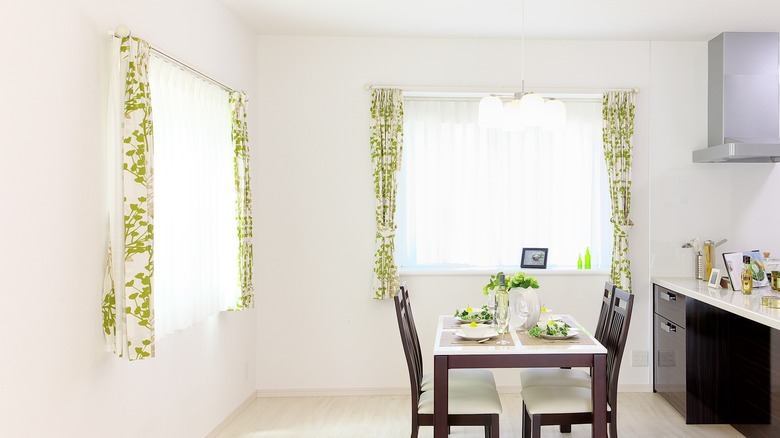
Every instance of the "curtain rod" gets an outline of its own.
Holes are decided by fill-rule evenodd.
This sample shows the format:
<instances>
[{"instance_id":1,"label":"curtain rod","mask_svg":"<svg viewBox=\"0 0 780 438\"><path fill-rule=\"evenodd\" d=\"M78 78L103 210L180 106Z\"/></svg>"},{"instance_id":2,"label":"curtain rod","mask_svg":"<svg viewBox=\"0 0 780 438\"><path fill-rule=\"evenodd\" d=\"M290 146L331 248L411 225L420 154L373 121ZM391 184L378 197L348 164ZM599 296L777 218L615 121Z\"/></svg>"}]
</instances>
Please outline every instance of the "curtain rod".
<instances>
[{"instance_id":1,"label":"curtain rod","mask_svg":"<svg viewBox=\"0 0 780 438\"><path fill-rule=\"evenodd\" d=\"M215 85L230 93L236 90L211 77L168 54L150 44L151 51L168 62L186 71L189 71L202 79ZM109 33L112 37L123 38L131 35L130 29L124 25L118 25L115 31Z\"/></svg>"},{"instance_id":2,"label":"curtain rod","mask_svg":"<svg viewBox=\"0 0 780 438\"><path fill-rule=\"evenodd\" d=\"M451 87L408 85L386 85L364 84L363 88L368 91L373 89L380 88L400 89L406 91L435 92L445 92L482 93L486 94L495 93L514 93L520 88L516 87L487 87L459 86ZM628 88L602 89L576 88L541 88L537 87L533 89L539 92L554 93L603 93L607 91L630 91L637 95L640 91L639 87Z\"/></svg>"}]
</instances>

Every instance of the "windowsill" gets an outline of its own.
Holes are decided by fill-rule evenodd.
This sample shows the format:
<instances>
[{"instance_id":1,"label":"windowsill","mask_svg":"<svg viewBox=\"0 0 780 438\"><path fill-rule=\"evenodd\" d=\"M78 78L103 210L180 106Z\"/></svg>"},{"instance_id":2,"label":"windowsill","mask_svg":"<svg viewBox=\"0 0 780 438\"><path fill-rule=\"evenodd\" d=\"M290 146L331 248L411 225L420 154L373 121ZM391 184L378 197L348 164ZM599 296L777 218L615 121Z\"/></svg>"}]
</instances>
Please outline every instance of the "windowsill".
<instances>
[{"instance_id":1,"label":"windowsill","mask_svg":"<svg viewBox=\"0 0 780 438\"><path fill-rule=\"evenodd\" d=\"M399 276L478 276L493 275L500 271L506 272L507 274L522 271L535 277L544 276L580 276L609 275L611 269L607 268L586 269L566 268L549 268L543 269L521 268L498 267L492 268L481 267L477 268L471 267L417 267L411 268L408 267L404 268L399 268Z\"/></svg>"}]
</instances>

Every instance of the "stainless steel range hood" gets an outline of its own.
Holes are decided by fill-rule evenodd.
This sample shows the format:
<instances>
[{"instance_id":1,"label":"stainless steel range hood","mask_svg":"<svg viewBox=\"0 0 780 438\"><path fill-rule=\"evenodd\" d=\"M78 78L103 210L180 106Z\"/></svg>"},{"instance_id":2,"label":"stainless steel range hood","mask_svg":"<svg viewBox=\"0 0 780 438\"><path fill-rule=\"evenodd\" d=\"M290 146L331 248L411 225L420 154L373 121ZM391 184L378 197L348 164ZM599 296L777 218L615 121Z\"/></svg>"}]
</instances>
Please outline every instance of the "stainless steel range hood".
<instances>
[{"instance_id":1,"label":"stainless steel range hood","mask_svg":"<svg viewBox=\"0 0 780 438\"><path fill-rule=\"evenodd\" d=\"M780 34L776 32L727 32L719 35L709 42L708 118L708 147L693 152L693 162L700 163L737 162L751 163L780 161Z\"/></svg>"}]
</instances>

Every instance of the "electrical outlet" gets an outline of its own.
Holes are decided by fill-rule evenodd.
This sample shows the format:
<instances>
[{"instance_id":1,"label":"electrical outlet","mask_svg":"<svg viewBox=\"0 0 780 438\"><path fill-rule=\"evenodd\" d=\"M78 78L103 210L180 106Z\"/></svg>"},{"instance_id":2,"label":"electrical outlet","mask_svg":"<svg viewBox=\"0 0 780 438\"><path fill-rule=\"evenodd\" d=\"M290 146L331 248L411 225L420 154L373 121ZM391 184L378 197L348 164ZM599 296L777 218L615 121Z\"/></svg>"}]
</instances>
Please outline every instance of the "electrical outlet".
<instances>
[{"instance_id":1,"label":"electrical outlet","mask_svg":"<svg viewBox=\"0 0 780 438\"><path fill-rule=\"evenodd\" d=\"M632 350L631 361L631 367L648 367L648 350Z\"/></svg>"}]
</instances>

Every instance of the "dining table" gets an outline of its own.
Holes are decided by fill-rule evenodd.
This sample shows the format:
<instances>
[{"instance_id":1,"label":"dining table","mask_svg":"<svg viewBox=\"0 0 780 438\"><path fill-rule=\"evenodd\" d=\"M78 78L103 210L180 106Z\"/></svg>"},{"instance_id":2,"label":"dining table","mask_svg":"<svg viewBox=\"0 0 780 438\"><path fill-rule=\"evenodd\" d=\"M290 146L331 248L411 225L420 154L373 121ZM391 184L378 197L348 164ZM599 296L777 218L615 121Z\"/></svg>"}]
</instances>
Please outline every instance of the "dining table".
<instances>
[{"instance_id":1,"label":"dining table","mask_svg":"<svg viewBox=\"0 0 780 438\"><path fill-rule=\"evenodd\" d=\"M590 369L591 377L591 392L593 412L592 437L607 438L607 349L601 344L570 315L556 315L555 319L561 319L572 327L578 329L578 335L565 339L548 339L532 336L527 332L510 329L508 333L485 341L468 339L457 335L462 321L453 316L439 316L434 348L434 438L444 438L448 437L448 377L450 369L476 368L581 367ZM502 338L510 345L497 345Z\"/></svg>"}]
</instances>

